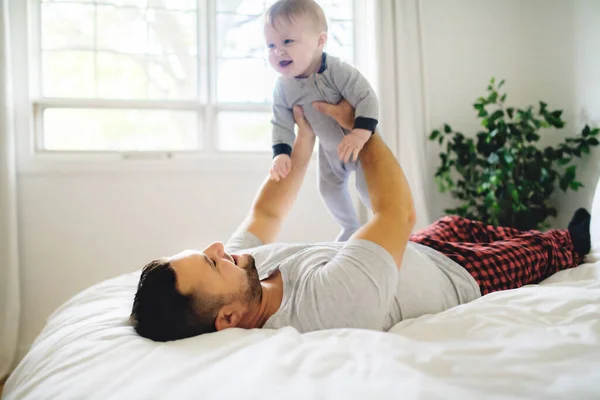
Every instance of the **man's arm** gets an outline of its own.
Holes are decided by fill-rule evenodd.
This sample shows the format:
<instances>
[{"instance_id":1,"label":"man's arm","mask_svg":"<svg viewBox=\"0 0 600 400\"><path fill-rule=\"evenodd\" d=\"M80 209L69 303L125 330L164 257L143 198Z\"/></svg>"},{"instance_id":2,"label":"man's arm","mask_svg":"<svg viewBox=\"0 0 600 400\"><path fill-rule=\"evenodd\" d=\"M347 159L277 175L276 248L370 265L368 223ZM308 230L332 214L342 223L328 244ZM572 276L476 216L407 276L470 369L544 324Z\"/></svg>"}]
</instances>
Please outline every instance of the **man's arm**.
<instances>
[{"instance_id":1,"label":"man's arm","mask_svg":"<svg viewBox=\"0 0 600 400\"><path fill-rule=\"evenodd\" d=\"M391 254L398 268L400 268L405 250L411 233L416 221L416 214L410 188L401 167L389 148L384 142L380 135L376 133L367 142L359 155L364 172L369 194L371 200L374 217L354 234L350 239L364 239L379 244Z\"/></svg>"},{"instance_id":2,"label":"man's arm","mask_svg":"<svg viewBox=\"0 0 600 400\"><path fill-rule=\"evenodd\" d=\"M388 147L378 134L374 134L365 145L360 154L361 163L363 168L374 215L372 219L357 231L351 238L368 240L381 246L392 256L398 268L400 268L405 249L416 220L416 214L410 188L401 167ZM337 105L332 105L324 103L315 103L315 108L322 112L331 116L343 127L351 126L354 121L354 112L349 103L343 101Z\"/></svg>"},{"instance_id":3,"label":"man's arm","mask_svg":"<svg viewBox=\"0 0 600 400\"><path fill-rule=\"evenodd\" d=\"M271 180L267 177L261 186L257 194L248 216L239 228L251 233L260 239L263 244L273 243L280 230L284 220L292 206L298 194L310 161L315 141L315 135L305 118L301 108L297 105L294 109L294 117L298 126L298 132L294 145L294 150L292 154L292 169L285 179L278 181Z\"/></svg>"}]
</instances>

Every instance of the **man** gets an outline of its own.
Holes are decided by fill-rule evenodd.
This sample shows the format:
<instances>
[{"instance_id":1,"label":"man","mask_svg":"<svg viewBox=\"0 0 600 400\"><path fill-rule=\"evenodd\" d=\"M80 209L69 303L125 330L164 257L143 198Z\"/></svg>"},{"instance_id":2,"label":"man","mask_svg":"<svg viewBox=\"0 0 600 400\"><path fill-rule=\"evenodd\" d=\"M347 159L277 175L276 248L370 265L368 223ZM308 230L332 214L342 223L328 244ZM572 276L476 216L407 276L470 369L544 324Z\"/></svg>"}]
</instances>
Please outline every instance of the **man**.
<instances>
[{"instance_id":1,"label":"man","mask_svg":"<svg viewBox=\"0 0 600 400\"><path fill-rule=\"evenodd\" d=\"M160 341L174 340L230 328L278 328L291 325L302 332L343 327L386 330L403 319L441 311L468 302L493 291L514 288L539 281L559 270L577 266L590 247L589 229L590 215L584 210L578 210L567 231L520 232L510 228L495 228L457 217L446 217L411 237L415 216L412 196L401 167L378 134L373 135L360 154L374 216L345 243L294 244L273 243L297 195L310 160L310 152L301 150L314 147L315 137L300 108L293 110L298 132L292 155L292 170L283 181L266 180L262 185L247 218L225 246L217 241L201 251L188 250L171 257L155 260L143 268L130 317L134 327L141 336ZM332 117L343 127L351 128L354 120L354 110L346 101L336 105L314 103L318 110Z\"/></svg>"}]
</instances>

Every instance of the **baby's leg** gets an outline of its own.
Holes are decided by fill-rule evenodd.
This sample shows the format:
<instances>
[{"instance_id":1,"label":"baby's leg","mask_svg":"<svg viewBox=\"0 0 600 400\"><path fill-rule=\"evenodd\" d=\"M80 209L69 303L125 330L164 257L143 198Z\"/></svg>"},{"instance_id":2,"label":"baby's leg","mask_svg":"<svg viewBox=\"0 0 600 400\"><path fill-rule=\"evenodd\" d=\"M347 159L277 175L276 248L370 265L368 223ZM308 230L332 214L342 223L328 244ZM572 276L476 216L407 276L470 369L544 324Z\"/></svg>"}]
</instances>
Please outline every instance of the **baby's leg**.
<instances>
[{"instance_id":1,"label":"baby's leg","mask_svg":"<svg viewBox=\"0 0 600 400\"><path fill-rule=\"evenodd\" d=\"M320 193L329 211L342 227L341 231L335 241L346 241L360 227L360 223L356 214L347 185L348 173L341 168L341 163L338 171L334 171L321 145L319 145L318 170L318 185Z\"/></svg>"},{"instance_id":2,"label":"baby's leg","mask_svg":"<svg viewBox=\"0 0 600 400\"><path fill-rule=\"evenodd\" d=\"M372 209L370 198L369 196L367 184L365 179L364 172L360 163L358 163L355 176L355 186L359 194L361 200L364 205L370 209Z\"/></svg>"}]
</instances>

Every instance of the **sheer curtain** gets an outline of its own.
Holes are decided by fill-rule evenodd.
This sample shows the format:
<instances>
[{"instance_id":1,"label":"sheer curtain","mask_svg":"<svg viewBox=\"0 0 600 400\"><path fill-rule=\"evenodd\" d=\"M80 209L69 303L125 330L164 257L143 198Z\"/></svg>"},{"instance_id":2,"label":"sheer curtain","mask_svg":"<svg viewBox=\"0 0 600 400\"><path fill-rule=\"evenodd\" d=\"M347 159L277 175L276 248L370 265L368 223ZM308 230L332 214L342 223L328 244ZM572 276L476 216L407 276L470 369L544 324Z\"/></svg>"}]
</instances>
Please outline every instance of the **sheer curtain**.
<instances>
[{"instance_id":1,"label":"sheer curtain","mask_svg":"<svg viewBox=\"0 0 600 400\"><path fill-rule=\"evenodd\" d=\"M430 223L427 202L427 192L430 188L426 159L426 151L427 135L425 127L425 119L423 69L420 28L419 0L379 0L377 11L377 55L380 104L381 108L382 134L401 164L411 187L416 208L417 218L416 230L423 228Z\"/></svg>"},{"instance_id":2,"label":"sheer curtain","mask_svg":"<svg viewBox=\"0 0 600 400\"><path fill-rule=\"evenodd\" d=\"M14 360L17 348L20 306L19 297L19 283L16 204L16 173L14 135L12 119L13 113L11 102L10 51L8 32L9 19L8 0L0 0L0 380L9 373Z\"/></svg>"}]
</instances>

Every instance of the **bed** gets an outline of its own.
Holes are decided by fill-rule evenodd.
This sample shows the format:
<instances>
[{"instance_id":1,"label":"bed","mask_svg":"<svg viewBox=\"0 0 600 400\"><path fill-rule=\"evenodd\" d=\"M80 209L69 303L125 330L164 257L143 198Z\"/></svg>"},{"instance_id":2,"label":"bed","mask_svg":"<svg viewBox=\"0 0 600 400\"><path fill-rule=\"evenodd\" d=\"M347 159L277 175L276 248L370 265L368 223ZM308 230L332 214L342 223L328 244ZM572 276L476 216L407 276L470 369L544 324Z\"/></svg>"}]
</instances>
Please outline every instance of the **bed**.
<instances>
[{"instance_id":1,"label":"bed","mask_svg":"<svg viewBox=\"0 0 600 400\"><path fill-rule=\"evenodd\" d=\"M389 333L343 329L300 334L290 327L276 331L231 329L223 332L167 343L155 343L137 336L127 321L139 273L123 275L91 287L72 298L54 313L26 356L6 382L4 398L9 399L155 399L297 399L499 398L588 399L600 397L600 181L592 210L593 248L584 265L555 274L540 284L489 295L437 315L427 315L397 324Z\"/></svg>"}]
</instances>

